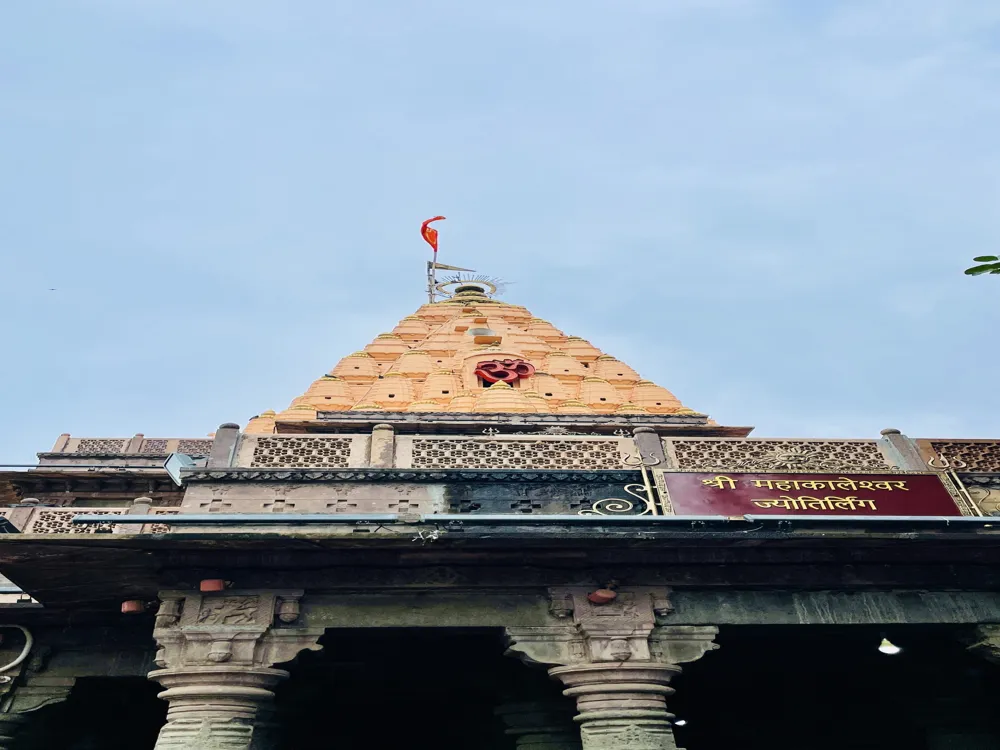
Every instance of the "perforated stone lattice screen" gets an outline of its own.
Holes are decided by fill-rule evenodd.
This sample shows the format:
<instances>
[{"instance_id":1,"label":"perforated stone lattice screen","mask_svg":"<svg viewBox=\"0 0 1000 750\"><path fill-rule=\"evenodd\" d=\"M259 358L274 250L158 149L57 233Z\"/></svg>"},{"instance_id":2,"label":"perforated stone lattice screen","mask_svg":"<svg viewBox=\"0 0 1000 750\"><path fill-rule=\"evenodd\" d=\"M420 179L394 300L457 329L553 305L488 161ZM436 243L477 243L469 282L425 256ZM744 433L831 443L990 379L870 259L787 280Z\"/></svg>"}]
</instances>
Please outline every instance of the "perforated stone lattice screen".
<instances>
[{"instance_id":1,"label":"perforated stone lattice screen","mask_svg":"<svg viewBox=\"0 0 1000 750\"><path fill-rule=\"evenodd\" d=\"M960 461L967 465L958 470L965 472L1000 472L1000 443L996 442L932 442L931 446L934 452L952 462Z\"/></svg>"},{"instance_id":2,"label":"perforated stone lattice screen","mask_svg":"<svg viewBox=\"0 0 1000 750\"><path fill-rule=\"evenodd\" d=\"M125 439L84 438L80 440L76 448L76 452L81 453L98 453L113 454L122 453L129 441Z\"/></svg>"},{"instance_id":3,"label":"perforated stone lattice screen","mask_svg":"<svg viewBox=\"0 0 1000 750\"><path fill-rule=\"evenodd\" d=\"M117 516L125 514L125 508L112 510L82 509L69 510L57 509L37 509L33 514L24 533L41 534L86 534L113 533L114 524L73 524L72 519L79 515L98 515Z\"/></svg>"},{"instance_id":4,"label":"perforated stone lattice screen","mask_svg":"<svg viewBox=\"0 0 1000 750\"><path fill-rule=\"evenodd\" d=\"M624 469L616 440L529 440L420 438L413 441L412 464L413 468L542 469Z\"/></svg>"},{"instance_id":5,"label":"perforated stone lattice screen","mask_svg":"<svg viewBox=\"0 0 1000 750\"><path fill-rule=\"evenodd\" d=\"M178 442L177 452L192 456L207 456L211 451L213 441L206 439L183 439Z\"/></svg>"},{"instance_id":6,"label":"perforated stone lattice screen","mask_svg":"<svg viewBox=\"0 0 1000 750\"><path fill-rule=\"evenodd\" d=\"M141 446L140 453L147 454L159 454L161 455L167 453L168 441L167 439L144 439Z\"/></svg>"},{"instance_id":7,"label":"perforated stone lattice screen","mask_svg":"<svg viewBox=\"0 0 1000 750\"><path fill-rule=\"evenodd\" d=\"M732 470L739 468L744 462L773 457L791 449L798 449L821 452L824 460L837 463L823 467L830 470L874 470L887 468L887 464L875 441L855 441L761 440L750 439L722 440L675 439L669 441L677 460L677 468L683 469Z\"/></svg>"},{"instance_id":8,"label":"perforated stone lattice screen","mask_svg":"<svg viewBox=\"0 0 1000 750\"><path fill-rule=\"evenodd\" d=\"M319 467L348 468L352 441L348 439L321 437L261 437L257 440L250 463L251 467Z\"/></svg>"}]
</instances>

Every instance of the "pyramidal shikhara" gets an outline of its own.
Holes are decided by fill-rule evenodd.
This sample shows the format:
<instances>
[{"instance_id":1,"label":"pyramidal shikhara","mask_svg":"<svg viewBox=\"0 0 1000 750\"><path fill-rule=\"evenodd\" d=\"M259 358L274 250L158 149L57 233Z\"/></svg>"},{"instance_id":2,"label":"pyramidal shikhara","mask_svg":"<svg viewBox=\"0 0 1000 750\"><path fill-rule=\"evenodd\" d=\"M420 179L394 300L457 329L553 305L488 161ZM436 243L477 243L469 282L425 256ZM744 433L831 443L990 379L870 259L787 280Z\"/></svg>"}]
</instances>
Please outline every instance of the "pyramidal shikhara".
<instances>
[{"instance_id":1,"label":"pyramidal shikhara","mask_svg":"<svg viewBox=\"0 0 1000 750\"><path fill-rule=\"evenodd\" d=\"M362 350L345 356L329 373L315 381L282 412L267 411L251 420L244 432L251 434L271 434L277 423L312 421L322 412L352 411L544 414L697 415L663 387L641 377L632 367L603 352L585 339L565 333L550 322L533 316L526 308L495 299L489 284L472 281L455 284L447 299L422 306L387 333L380 334Z\"/></svg>"}]
</instances>

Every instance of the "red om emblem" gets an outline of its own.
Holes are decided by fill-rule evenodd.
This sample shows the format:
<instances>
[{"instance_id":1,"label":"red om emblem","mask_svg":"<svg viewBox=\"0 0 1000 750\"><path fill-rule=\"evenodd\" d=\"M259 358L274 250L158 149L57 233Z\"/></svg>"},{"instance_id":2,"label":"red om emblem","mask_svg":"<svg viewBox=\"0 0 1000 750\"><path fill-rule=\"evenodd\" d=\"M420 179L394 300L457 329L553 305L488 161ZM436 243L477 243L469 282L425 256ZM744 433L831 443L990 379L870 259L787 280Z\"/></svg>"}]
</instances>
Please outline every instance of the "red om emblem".
<instances>
[{"instance_id":1,"label":"red om emblem","mask_svg":"<svg viewBox=\"0 0 1000 750\"><path fill-rule=\"evenodd\" d=\"M477 364L475 374L488 383L494 383L502 381L506 383L511 384L522 378L527 378L534 374L535 370L533 365L520 359L497 360L484 361Z\"/></svg>"}]
</instances>

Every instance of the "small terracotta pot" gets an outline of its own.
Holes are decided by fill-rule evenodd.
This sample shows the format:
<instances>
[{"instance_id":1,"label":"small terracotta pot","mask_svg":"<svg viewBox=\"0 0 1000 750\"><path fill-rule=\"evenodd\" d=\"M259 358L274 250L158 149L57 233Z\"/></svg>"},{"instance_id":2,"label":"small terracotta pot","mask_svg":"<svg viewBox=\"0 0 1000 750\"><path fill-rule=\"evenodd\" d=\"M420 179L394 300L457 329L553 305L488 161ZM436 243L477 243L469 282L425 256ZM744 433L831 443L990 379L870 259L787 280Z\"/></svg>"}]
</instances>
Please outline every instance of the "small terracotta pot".
<instances>
[{"instance_id":1,"label":"small terracotta pot","mask_svg":"<svg viewBox=\"0 0 1000 750\"><path fill-rule=\"evenodd\" d=\"M200 592L214 592L223 591L226 583L224 579L205 579L200 581L199 588Z\"/></svg>"},{"instance_id":2,"label":"small terracotta pot","mask_svg":"<svg viewBox=\"0 0 1000 750\"><path fill-rule=\"evenodd\" d=\"M121 603L121 610L122 614L136 614L144 612L146 608L145 603L141 600L128 600Z\"/></svg>"},{"instance_id":3,"label":"small terracotta pot","mask_svg":"<svg viewBox=\"0 0 1000 750\"><path fill-rule=\"evenodd\" d=\"M596 605L600 605L607 604L613 601L617 598L617 593L610 589L599 589L588 594L587 597L590 602Z\"/></svg>"}]
</instances>

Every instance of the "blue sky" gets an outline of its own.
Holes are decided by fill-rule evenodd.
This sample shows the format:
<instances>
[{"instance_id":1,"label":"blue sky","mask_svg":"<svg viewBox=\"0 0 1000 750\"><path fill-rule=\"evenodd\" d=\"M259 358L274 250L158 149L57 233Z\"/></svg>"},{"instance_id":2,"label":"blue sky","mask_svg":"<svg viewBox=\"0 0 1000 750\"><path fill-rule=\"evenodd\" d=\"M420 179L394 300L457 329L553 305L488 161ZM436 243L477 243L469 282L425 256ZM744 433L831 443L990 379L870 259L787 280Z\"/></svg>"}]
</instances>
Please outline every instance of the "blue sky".
<instances>
[{"instance_id":1,"label":"blue sky","mask_svg":"<svg viewBox=\"0 0 1000 750\"><path fill-rule=\"evenodd\" d=\"M1000 4L993 0L841 0L509 0L503 3L306 0L50 0L5 4L0 25L0 276L3 280L0 463L29 462L65 431L80 436L199 436L268 408L281 409L317 377L421 304L425 249L416 233L421 219L443 213L441 259L514 281L505 297L614 354L725 424L755 425L762 436L873 437L886 426L917 436L1000 437L995 336L1000 279L963 277L971 256L1000 251Z\"/></svg>"}]
</instances>

